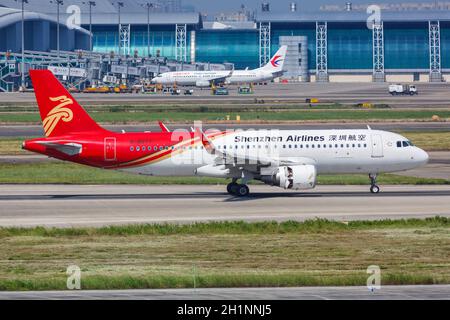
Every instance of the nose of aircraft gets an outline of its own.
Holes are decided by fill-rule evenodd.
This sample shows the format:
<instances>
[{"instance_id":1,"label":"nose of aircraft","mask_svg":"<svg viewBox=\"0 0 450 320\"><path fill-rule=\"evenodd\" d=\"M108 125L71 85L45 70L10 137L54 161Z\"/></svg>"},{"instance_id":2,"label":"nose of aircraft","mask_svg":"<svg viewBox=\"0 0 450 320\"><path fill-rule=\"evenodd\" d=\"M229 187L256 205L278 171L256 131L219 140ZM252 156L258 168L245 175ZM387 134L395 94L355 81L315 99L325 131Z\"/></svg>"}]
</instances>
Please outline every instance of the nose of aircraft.
<instances>
[{"instance_id":1,"label":"nose of aircraft","mask_svg":"<svg viewBox=\"0 0 450 320\"><path fill-rule=\"evenodd\" d=\"M429 155L423 150L419 148L418 147L415 153L414 158L420 165L423 165L427 163L429 159Z\"/></svg>"}]
</instances>

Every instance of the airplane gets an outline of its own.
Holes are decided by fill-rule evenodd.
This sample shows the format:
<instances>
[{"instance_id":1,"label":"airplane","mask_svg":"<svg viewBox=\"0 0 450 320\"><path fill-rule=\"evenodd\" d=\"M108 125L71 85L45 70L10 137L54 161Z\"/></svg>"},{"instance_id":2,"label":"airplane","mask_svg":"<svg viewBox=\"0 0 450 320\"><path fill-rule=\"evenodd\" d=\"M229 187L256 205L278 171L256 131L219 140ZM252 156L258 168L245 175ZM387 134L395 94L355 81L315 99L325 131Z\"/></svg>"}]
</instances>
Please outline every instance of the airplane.
<instances>
[{"instance_id":1,"label":"airplane","mask_svg":"<svg viewBox=\"0 0 450 320\"><path fill-rule=\"evenodd\" d=\"M253 83L272 80L275 78L282 76L284 63L286 55L287 46L282 46L279 49L267 64L257 69L252 70L244 69L246 70L204 71L180 71L163 73L152 79L152 82L157 84L170 85L176 84L182 86L211 87L209 86L220 84L230 84Z\"/></svg>"},{"instance_id":2,"label":"airplane","mask_svg":"<svg viewBox=\"0 0 450 320\"><path fill-rule=\"evenodd\" d=\"M316 186L317 176L321 174L352 174L361 173L368 174L371 182L370 192L377 193L381 190L376 182L379 173L395 172L416 168L428 162L428 154L399 134L371 129L335 130L267 130L227 131L209 130L205 132L197 125L189 131L176 130L172 132L160 121L161 132L111 132L98 125L48 70L31 70L30 73L46 137L23 141L23 149L58 159L94 167L152 176L200 176L232 179L227 186L228 193L241 197L248 196L250 192L247 183L251 180L259 180L266 184L288 190L309 190Z\"/></svg>"}]
</instances>

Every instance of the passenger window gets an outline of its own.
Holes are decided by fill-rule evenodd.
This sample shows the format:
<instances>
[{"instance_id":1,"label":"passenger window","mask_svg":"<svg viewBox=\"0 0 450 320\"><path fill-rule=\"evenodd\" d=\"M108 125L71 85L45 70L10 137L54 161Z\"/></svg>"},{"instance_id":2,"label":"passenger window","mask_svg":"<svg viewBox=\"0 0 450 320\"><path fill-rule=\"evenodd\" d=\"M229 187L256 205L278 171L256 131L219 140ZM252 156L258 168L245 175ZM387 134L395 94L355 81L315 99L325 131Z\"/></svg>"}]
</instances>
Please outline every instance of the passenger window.
<instances>
[{"instance_id":1,"label":"passenger window","mask_svg":"<svg viewBox=\"0 0 450 320\"><path fill-rule=\"evenodd\" d=\"M131 146L130 149L130 151L134 151L134 147Z\"/></svg>"},{"instance_id":2,"label":"passenger window","mask_svg":"<svg viewBox=\"0 0 450 320\"><path fill-rule=\"evenodd\" d=\"M140 147L138 147L140 146L136 147L136 151L140 151Z\"/></svg>"}]
</instances>

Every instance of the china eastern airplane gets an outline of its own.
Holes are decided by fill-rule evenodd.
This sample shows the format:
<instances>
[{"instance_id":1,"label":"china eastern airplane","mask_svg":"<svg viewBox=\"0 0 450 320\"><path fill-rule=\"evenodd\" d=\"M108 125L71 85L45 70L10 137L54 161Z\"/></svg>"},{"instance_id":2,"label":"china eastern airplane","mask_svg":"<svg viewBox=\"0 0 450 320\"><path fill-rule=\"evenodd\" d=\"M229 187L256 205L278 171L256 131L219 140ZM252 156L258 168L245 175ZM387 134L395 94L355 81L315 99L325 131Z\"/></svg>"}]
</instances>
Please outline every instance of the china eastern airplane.
<instances>
[{"instance_id":1,"label":"china eastern airplane","mask_svg":"<svg viewBox=\"0 0 450 320\"><path fill-rule=\"evenodd\" d=\"M269 81L281 76L283 73L283 68L287 50L287 46L282 46L270 60L267 64L260 68L251 70L213 71L180 71L163 73L152 79L152 83L167 85L171 85L175 84L184 86L209 87L214 84L219 84L223 83L228 84L253 83L265 81Z\"/></svg>"},{"instance_id":2,"label":"china eastern airplane","mask_svg":"<svg viewBox=\"0 0 450 320\"><path fill-rule=\"evenodd\" d=\"M315 188L317 175L324 174L364 173L369 175L372 193L378 193L381 189L375 184L378 173L402 171L415 168L426 163L428 159L427 153L414 145L403 136L390 132L367 129L357 130L273 130L217 131L203 132L198 126L190 131L171 131L160 122L161 132L121 133L105 130L94 121L49 71L39 71L31 70L30 75L33 83L46 137L23 141L24 149L62 160L109 170L119 170L131 173L153 176L201 176L231 179L227 187L228 193L239 196L247 196L249 192L247 182L253 179L287 190L305 190Z\"/></svg>"}]
</instances>

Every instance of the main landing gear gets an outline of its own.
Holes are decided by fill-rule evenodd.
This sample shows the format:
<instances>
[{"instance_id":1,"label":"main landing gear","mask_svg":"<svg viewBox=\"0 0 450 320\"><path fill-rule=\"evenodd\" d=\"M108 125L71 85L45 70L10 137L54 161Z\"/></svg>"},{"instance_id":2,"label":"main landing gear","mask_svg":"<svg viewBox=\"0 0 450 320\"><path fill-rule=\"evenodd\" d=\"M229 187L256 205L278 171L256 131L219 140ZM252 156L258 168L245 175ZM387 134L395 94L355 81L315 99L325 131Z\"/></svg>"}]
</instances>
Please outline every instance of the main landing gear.
<instances>
[{"instance_id":1,"label":"main landing gear","mask_svg":"<svg viewBox=\"0 0 450 320\"><path fill-rule=\"evenodd\" d=\"M237 179L233 179L232 182L227 185L227 192L232 195L237 195L235 196L243 197L248 196L250 191L249 190L248 186L245 184L239 184L237 183Z\"/></svg>"},{"instance_id":2,"label":"main landing gear","mask_svg":"<svg viewBox=\"0 0 450 320\"><path fill-rule=\"evenodd\" d=\"M370 177L371 183L370 192L374 194L376 194L380 192L380 189L378 185L376 184L377 174L369 174L369 179Z\"/></svg>"}]
</instances>

